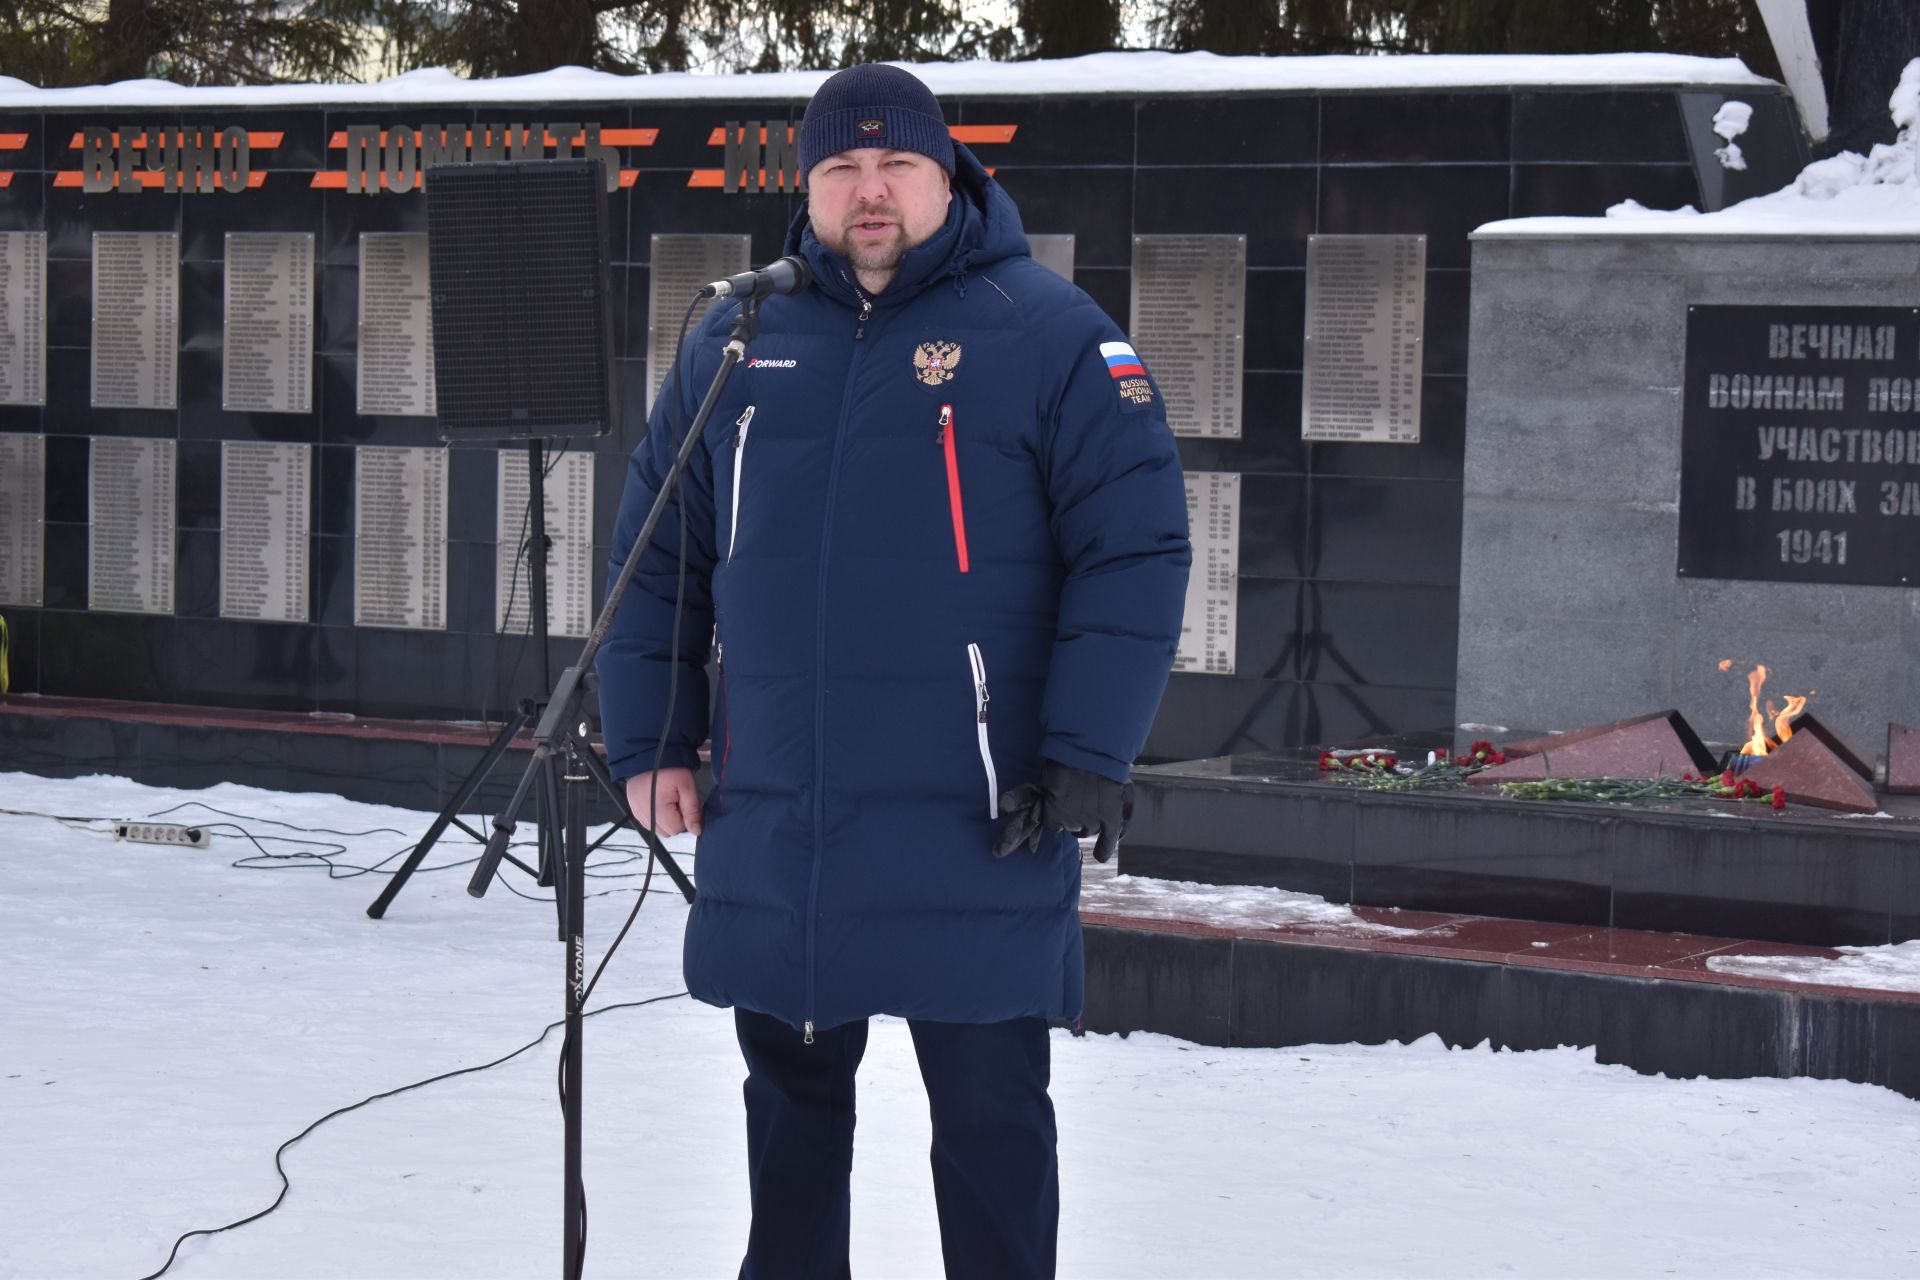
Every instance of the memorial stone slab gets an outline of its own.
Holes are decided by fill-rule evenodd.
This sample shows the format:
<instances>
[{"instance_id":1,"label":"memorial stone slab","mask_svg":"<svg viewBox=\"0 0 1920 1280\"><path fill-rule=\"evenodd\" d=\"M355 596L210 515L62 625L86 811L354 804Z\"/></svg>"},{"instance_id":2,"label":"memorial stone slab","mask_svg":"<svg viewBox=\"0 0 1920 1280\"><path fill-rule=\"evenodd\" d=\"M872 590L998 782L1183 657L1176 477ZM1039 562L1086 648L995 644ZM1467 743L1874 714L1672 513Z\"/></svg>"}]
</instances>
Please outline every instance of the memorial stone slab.
<instances>
[{"instance_id":1,"label":"memorial stone slab","mask_svg":"<svg viewBox=\"0 0 1920 1280\"><path fill-rule=\"evenodd\" d=\"M260 621L309 622L309 574L311 445L228 441L222 446L221 564L219 611L221 617Z\"/></svg>"},{"instance_id":2,"label":"memorial stone slab","mask_svg":"<svg viewBox=\"0 0 1920 1280\"><path fill-rule=\"evenodd\" d=\"M1896 794L1920 794L1920 732L1903 724L1889 723L1886 762L1887 791Z\"/></svg>"},{"instance_id":3,"label":"memorial stone slab","mask_svg":"<svg viewBox=\"0 0 1920 1280\"><path fill-rule=\"evenodd\" d=\"M309 233L227 233L225 274L222 405L228 411L308 414L312 407L314 288L314 236Z\"/></svg>"},{"instance_id":4,"label":"memorial stone slab","mask_svg":"<svg viewBox=\"0 0 1920 1280\"><path fill-rule=\"evenodd\" d=\"M0 404L39 406L45 404L46 302L46 233L42 231L0 231Z\"/></svg>"},{"instance_id":5,"label":"memorial stone slab","mask_svg":"<svg viewBox=\"0 0 1920 1280\"><path fill-rule=\"evenodd\" d=\"M1027 237L1031 254L1034 260L1069 281L1073 281L1076 249L1074 234L1039 234L1029 233Z\"/></svg>"},{"instance_id":6,"label":"memorial stone slab","mask_svg":"<svg viewBox=\"0 0 1920 1280\"><path fill-rule=\"evenodd\" d=\"M44 564L44 541L45 441L41 435L0 433L0 604L40 608L43 602Z\"/></svg>"},{"instance_id":7,"label":"memorial stone slab","mask_svg":"<svg viewBox=\"0 0 1920 1280\"><path fill-rule=\"evenodd\" d=\"M445 449L363 446L356 450L355 625L444 631L447 617L447 543L448 454Z\"/></svg>"},{"instance_id":8,"label":"memorial stone slab","mask_svg":"<svg viewBox=\"0 0 1920 1280\"><path fill-rule=\"evenodd\" d=\"M1871 782L1871 769L1811 714L1805 714L1792 721L1793 735L1773 751L1746 769L1740 776L1766 790L1781 786L1788 802L1857 813L1876 813L1880 807Z\"/></svg>"},{"instance_id":9,"label":"memorial stone slab","mask_svg":"<svg viewBox=\"0 0 1920 1280\"><path fill-rule=\"evenodd\" d=\"M1316 235L1308 243L1304 392L1302 404L1302 438L1307 440L1418 444L1420 430L1426 236Z\"/></svg>"},{"instance_id":10,"label":"memorial stone slab","mask_svg":"<svg viewBox=\"0 0 1920 1280\"><path fill-rule=\"evenodd\" d=\"M1687 308L1682 413L1678 572L1685 577L1896 586L1916 586L1914 566L1920 559L1920 418L1920 308L1902 307L1694 306Z\"/></svg>"},{"instance_id":11,"label":"memorial stone slab","mask_svg":"<svg viewBox=\"0 0 1920 1280\"><path fill-rule=\"evenodd\" d=\"M1548 778L1565 779L1623 778L1649 779L1711 772L1715 760L1679 712L1670 710L1504 745L1500 748L1509 758L1507 763L1479 770L1468 777L1469 784L1483 785Z\"/></svg>"},{"instance_id":12,"label":"memorial stone slab","mask_svg":"<svg viewBox=\"0 0 1920 1280\"><path fill-rule=\"evenodd\" d=\"M170 615L174 612L176 477L176 444L173 440L112 437L93 437L90 450L89 610Z\"/></svg>"},{"instance_id":13,"label":"memorial stone slab","mask_svg":"<svg viewBox=\"0 0 1920 1280\"><path fill-rule=\"evenodd\" d=\"M362 233L359 243L358 359L356 413L435 417L437 410L432 332L428 240L424 233L382 233Z\"/></svg>"},{"instance_id":14,"label":"memorial stone slab","mask_svg":"<svg viewBox=\"0 0 1920 1280\"><path fill-rule=\"evenodd\" d=\"M1185 476L1189 524L1193 555L1174 670L1225 676L1235 674L1238 601L1238 575L1242 480L1238 473L1189 471Z\"/></svg>"},{"instance_id":15,"label":"memorial stone slab","mask_svg":"<svg viewBox=\"0 0 1920 1280\"><path fill-rule=\"evenodd\" d=\"M1246 243L1245 235L1136 235L1133 239L1130 331L1133 344L1162 392L1168 422L1176 436L1239 439L1242 433L1242 379L1245 343Z\"/></svg>"},{"instance_id":16,"label":"memorial stone slab","mask_svg":"<svg viewBox=\"0 0 1920 1280\"><path fill-rule=\"evenodd\" d=\"M92 280L91 406L100 408L176 409L179 260L178 234L171 232L94 232L93 237Z\"/></svg>"},{"instance_id":17,"label":"memorial stone slab","mask_svg":"<svg viewBox=\"0 0 1920 1280\"><path fill-rule=\"evenodd\" d=\"M649 412L677 357L675 342L690 301L706 283L750 269L751 236L740 234L654 234L650 240L648 348ZM714 302L709 299L696 303L686 331L692 334Z\"/></svg>"}]
</instances>

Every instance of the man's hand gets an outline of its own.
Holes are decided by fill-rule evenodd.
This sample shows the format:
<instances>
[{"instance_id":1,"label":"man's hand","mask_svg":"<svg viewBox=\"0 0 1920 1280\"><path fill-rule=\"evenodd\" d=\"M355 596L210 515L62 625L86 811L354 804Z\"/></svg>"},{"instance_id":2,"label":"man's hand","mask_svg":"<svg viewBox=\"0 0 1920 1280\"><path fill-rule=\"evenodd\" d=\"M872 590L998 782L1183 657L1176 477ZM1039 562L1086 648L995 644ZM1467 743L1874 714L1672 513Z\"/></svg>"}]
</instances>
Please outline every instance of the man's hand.
<instances>
[{"instance_id":1,"label":"man's hand","mask_svg":"<svg viewBox=\"0 0 1920 1280\"><path fill-rule=\"evenodd\" d=\"M1004 823L992 852L1002 858L1023 844L1036 853L1046 831L1058 829L1078 836L1097 835L1093 856L1102 864L1111 858L1130 820L1132 808L1132 784L1115 782L1103 776L1047 760L1040 784L1021 784L1003 795L1000 802Z\"/></svg>"},{"instance_id":2,"label":"man's hand","mask_svg":"<svg viewBox=\"0 0 1920 1280\"><path fill-rule=\"evenodd\" d=\"M636 819L660 837L670 837L689 831L697 836L701 833L700 798L693 771L683 767L661 769L657 775L644 772L629 778L626 784L628 803ZM658 813L653 807L657 795Z\"/></svg>"}]
</instances>

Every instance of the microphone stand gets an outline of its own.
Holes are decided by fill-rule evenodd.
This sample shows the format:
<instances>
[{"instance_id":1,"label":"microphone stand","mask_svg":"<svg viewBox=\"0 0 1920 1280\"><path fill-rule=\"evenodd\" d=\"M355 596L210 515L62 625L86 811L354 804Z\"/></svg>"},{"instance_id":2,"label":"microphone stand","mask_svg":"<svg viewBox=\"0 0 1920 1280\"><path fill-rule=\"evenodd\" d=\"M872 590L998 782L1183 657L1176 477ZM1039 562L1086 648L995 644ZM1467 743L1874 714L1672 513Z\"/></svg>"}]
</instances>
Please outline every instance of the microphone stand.
<instances>
[{"instance_id":1,"label":"microphone stand","mask_svg":"<svg viewBox=\"0 0 1920 1280\"><path fill-rule=\"evenodd\" d=\"M618 789L589 742L580 704L593 685L593 663L640 561L736 367L759 330L759 298L747 298L735 319L719 367L576 662L563 670L534 731L532 757L506 808L493 822L494 831L467 888L472 897L485 895L516 828L519 811L555 756L563 757L564 827L561 862L555 878L565 945L565 1036L562 1049L561 1092L564 1127L563 1280L579 1280L584 1262L586 1215L581 1169L582 1125L583 1017L586 986L584 931L585 813L587 782L596 781L618 795ZM634 824L656 856L665 854L655 834L635 819Z\"/></svg>"}]
</instances>

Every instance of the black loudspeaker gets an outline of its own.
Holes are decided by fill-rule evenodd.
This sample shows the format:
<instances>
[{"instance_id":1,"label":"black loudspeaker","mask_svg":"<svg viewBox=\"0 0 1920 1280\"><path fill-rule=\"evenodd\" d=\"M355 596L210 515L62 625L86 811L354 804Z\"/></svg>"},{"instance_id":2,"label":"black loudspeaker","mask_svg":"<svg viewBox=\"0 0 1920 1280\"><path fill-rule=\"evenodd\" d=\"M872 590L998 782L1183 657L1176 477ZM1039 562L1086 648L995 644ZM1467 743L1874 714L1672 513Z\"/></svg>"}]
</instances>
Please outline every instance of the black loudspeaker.
<instances>
[{"instance_id":1,"label":"black loudspeaker","mask_svg":"<svg viewBox=\"0 0 1920 1280\"><path fill-rule=\"evenodd\" d=\"M610 305L609 214L600 160L542 160L434 167L425 179L437 406L440 435L448 441L599 436L613 428L613 342Z\"/></svg>"}]
</instances>

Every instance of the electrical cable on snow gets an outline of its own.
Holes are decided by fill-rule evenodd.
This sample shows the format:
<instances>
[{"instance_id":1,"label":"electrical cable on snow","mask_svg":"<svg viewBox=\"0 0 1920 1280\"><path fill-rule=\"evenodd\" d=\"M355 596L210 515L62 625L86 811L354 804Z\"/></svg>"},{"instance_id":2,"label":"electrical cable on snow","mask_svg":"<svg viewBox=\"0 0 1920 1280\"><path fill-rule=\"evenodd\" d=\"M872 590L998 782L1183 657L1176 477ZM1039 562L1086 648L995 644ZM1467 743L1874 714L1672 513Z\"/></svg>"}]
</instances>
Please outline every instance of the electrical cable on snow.
<instances>
[{"instance_id":1,"label":"electrical cable on snow","mask_svg":"<svg viewBox=\"0 0 1920 1280\"><path fill-rule=\"evenodd\" d=\"M285 1152L330 1120L384 1099L458 1077L485 1071L504 1064L540 1045L553 1030L564 1025L562 1020L548 1024L533 1040L490 1062L453 1070L375 1094L327 1113L281 1144L274 1153L274 1165L281 1182L280 1191L267 1207L250 1215L218 1227L189 1230L176 1239L165 1261L159 1269L145 1276L140 1280L157 1280L169 1270L176 1260L181 1246L195 1236L209 1236L232 1230L263 1218L281 1207L292 1185L282 1162ZM648 1006L686 997L688 993L683 991L636 1001L625 1002L583 1012L582 1017L592 1017L611 1012Z\"/></svg>"},{"instance_id":2,"label":"electrical cable on snow","mask_svg":"<svg viewBox=\"0 0 1920 1280\"><path fill-rule=\"evenodd\" d=\"M236 821L198 824L211 834L243 838L258 851L229 863L235 869L268 870L326 869L330 880L349 879L366 874L398 874L385 865L412 852L414 845L406 845L369 866L335 862L333 857L351 852L347 847L333 842L255 833L237 824L241 822L276 826L305 835L332 835L351 839L383 834L405 836L404 830L382 826L361 831L343 831L321 827L309 827L287 821L227 811L199 801L188 801L146 815L154 820L193 807ZM630 879L642 873L613 870L639 862L642 849L627 845L608 844L601 846L625 856L589 865L587 879ZM480 859L475 857L417 868L418 872L446 871L471 866ZM552 898L526 893L503 877L501 881L511 893L525 901L552 904ZM305 849L280 854L266 849L264 841L312 846L322 852ZM586 895L597 897L635 891L628 888L614 888ZM535 841L518 841L508 847L516 849L533 848ZM71 819L75 822L110 821L102 819ZM54 817L42 814L22 814L26 816Z\"/></svg>"},{"instance_id":3,"label":"electrical cable on snow","mask_svg":"<svg viewBox=\"0 0 1920 1280\"><path fill-rule=\"evenodd\" d=\"M273 1162L282 1187L272 1203L260 1211L219 1227L191 1230L175 1240L162 1267L141 1280L156 1280L172 1267L184 1242L196 1236L217 1234L249 1224L277 1210L292 1187L282 1162L285 1152L328 1121L381 1100L447 1080L497 1067L540 1045L554 1029L565 1026L565 1019L548 1024L534 1040L489 1063L450 1071L368 1097L321 1116L276 1149ZM368 874L396 874L383 866L412 850L410 845L367 867L348 866L343 876L330 855L348 853L346 846L291 836L256 835L234 822L203 824L208 831L230 827L225 833L249 840L258 852L230 864L240 869L277 869L296 865L325 866L331 879ZM687 520L684 503L676 503L679 533L675 604L673 617L668 697L650 778L649 813L657 812L659 771L678 696L680 637L685 605ZM583 991L582 1004L589 998L614 955L626 937L650 891L660 841L650 828L639 828L647 846L646 865L635 904ZM272 825L307 834L360 838L377 834L405 835L394 828L377 828L362 832L345 832L235 814L198 802L184 802L149 816L156 818L191 806L229 818ZM583 1018L685 997L682 992L583 1011ZM695 297L684 313L675 345L677 362L684 362L684 338L700 299ZM557 1066L557 1086L563 1111L567 1101L566 1040L564 1036ZM279 855L265 848L267 842L313 845L331 852L299 851ZM1 809L0 813L47 818L69 825L104 821ZM582 1186L579 1255L584 1261L586 1237L585 1194ZM477 862L478 858L418 869L424 871L449 869ZM501 878L518 897L551 902L523 893ZM626 860L601 866L620 866L638 859L634 850ZM626 890L609 890L586 896L597 897ZM553 461L542 472L551 473Z\"/></svg>"},{"instance_id":4,"label":"electrical cable on snow","mask_svg":"<svg viewBox=\"0 0 1920 1280\"><path fill-rule=\"evenodd\" d=\"M71 829L111 835L111 826L97 826L92 824L111 823L110 819L83 817L75 815L60 815L48 813L7 808L0 808L0 815L38 818L53 821Z\"/></svg>"}]
</instances>

